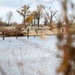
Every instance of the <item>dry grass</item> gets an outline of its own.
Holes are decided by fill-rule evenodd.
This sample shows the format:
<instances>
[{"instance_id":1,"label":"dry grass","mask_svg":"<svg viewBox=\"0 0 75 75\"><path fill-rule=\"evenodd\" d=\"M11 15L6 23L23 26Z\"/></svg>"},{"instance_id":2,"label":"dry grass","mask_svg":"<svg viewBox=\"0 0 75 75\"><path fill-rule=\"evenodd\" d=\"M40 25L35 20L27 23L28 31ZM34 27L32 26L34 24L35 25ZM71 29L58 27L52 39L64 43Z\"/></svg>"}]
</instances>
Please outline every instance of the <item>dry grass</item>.
<instances>
[{"instance_id":1,"label":"dry grass","mask_svg":"<svg viewBox=\"0 0 75 75\"><path fill-rule=\"evenodd\" d=\"M62 28L63 30L63 34L66 34L66 30L65 27L61 27L60 29L56 26L54 25L50 30L50 27L48 26L43 26L41 29L41 27L37 29L33 29L36 28L34 26L30 26L29 30L29 34L27 31L28 30L24 28L24 25L18 25L16 26L1 26L0 29L0 35L2 35L2 32L5 32L5 36L23 36L27 35L32 36L39 36L43 34L46 35L55 35L59 34L59 30L62 34ZM69 27L72 29L70 29L73 33L75 30L75 26L71 27L73 26Z\"/></svg>"}]
</instances>

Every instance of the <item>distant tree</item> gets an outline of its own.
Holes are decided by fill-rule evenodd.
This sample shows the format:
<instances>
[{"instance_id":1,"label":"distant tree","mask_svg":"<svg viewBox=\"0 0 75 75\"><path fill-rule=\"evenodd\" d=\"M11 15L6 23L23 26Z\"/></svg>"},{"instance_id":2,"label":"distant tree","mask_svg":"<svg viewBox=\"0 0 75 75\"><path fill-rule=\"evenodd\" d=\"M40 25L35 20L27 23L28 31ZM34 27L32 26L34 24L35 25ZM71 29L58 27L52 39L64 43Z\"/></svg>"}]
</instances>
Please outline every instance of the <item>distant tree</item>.
<instances>
[{"instance_id":1,"label":"distant tree","mask_svg":"<svg viewBox=\"0 0 75 75\"><path fill-rule=\"evenodd\" d=\"M2 22L3 26L7 26L8 25L7 22Z\"/></svg>"},{"instance_id":2,"label":"distant tree","mask_svg":"<svg viewBox=\"0 0 75 75\"><path fill-rule=\"evenodd\" d=\"M37 11L34 13L36 13L36 17L38 21L38 28L39 26L40 20L42 13L43 9L43 5L39 4L41 5L37 5Z\"/></svg>"},{"instance_id":3,"label":"distant tree","mask_svg":"<svg viewBox=\"0 0 75 75\"><path fill-rule=\"evenodd\" d=\"M63 14L58 12L55 16L55 20L57 24L59 21L62 21L62 16L61 15Z\"/></svg>"},{"instance_id":4,"label":"distant tree","mask_svg":"<svg viewBox=\"0 0 75 75\"><path fill-rule=\"evenodd\" d=\"M0 18L0 26L7 26L7 23L1 20L4 18Z\"/></svg>"},{"instance_id":5,"label":"distant tree","mask_svg":"<svg viewBox=\"0 0 75 75\"><path fill-rule=\"evenodd\" d=\"M17 22L13 22L12 25L17 25L18 23Z\"/></svg>"},{"instance_id":6,"label":"distant tree","mask_svg":"<svg viewBox=\"0 0 75 75\"><path fill-rule=\"evenodd\" d=\"M69 22L72 26L73 25L75 20L75 16L73 14L69 14Z\"/></svg>"},{"instance_id":7,"label":"distant tree","mask_svg":"<svg viewBox=\"0 0 75 75\"><path fill-rule=\"evenodd\" d=\"M1 22L3 18L0 18L0 22Z\"/></svg>"},{"instance_id":8,"label":"distant tree","mask_svg":"<svg viewBox=\"0 0 75 75\"><path fill-rule=\"evenodd\" d=\"M25 22L30 24L30 22L31 24L34 18L34 16L32 14L28 16L25 20Z\"/></svg>"},{"instance_id":9,"label":"distant tree","mask_svg":"<svg viewBox=\"0 0 75 75\"><path fill-rule=\"evenodd\" d=\"M3 25L2 20L4 18L0 18L0 26L2 26Z\"/></svg>"},{"instance_id":10,"label":"distant tree","mask_svg":"<svg viewBox=\"0 0 75 75\"><path fill-rule=\"evenodd\" d=\"M27 16L28 16L30 12L29 8L31 7L29 5L25 5L21 7L23 8L21 10L17 10L17 11L23 18L23 22L25 26L25 21Z\"/></svg>"},{"instance_id":11,"label":"distant tree","mask_svg":"<svg viewBox=\"0 0 75 75\"><path fill-rule=\"evenodd\" d=\"M44 10L48 19L50 23L50 26L52 26L53 17L56 15L57 11L54 11L50 8L52 7L44 7Z\"/></svg>"},{"instance_id":12,"label":"distant tree","mask_svg":"<svg viewBox=\"0 0 75 75\"><path fill-rule=\"evenodd\" d=\"M44 25L46 26L48 23L48 18L46 14L44 13L43 13Z\"/></svg>"},{"instance_id":13,"label":"distant tree","mask_svg":"<svg viewBox=\"0 0 75 75\"><path fill-rule=\"evenodd\" d=\"M11 20L13 16L13 12L9 11L6 15L7 21L8 21L8 25L12 24L11 23Z\"/></svg>"},{"instance_id":14,"label":"distant tree","mask_svg":"<svg viewBox=\"0 0 75 75\"><path fill-rule=\"evenodd\" d=\"M33 13L31 13L33 17L33 21L34 25L36 24L37 16L37 11L35 10L33 11L31 12Z\"/></svg>"}]
</instances>

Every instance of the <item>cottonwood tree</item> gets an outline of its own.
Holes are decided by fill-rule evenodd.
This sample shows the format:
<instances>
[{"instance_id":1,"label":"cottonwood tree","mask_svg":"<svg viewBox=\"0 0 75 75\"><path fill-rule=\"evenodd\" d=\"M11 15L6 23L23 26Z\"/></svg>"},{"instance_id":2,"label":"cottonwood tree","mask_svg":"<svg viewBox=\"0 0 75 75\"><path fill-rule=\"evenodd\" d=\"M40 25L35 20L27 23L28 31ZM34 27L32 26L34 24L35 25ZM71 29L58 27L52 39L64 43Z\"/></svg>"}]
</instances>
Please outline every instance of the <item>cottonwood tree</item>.
<instances>
[{"instance_id":1,"label":"cottonwood tree","mask_svg":"<svg viewBox=\"0 0 75 75\"><path fill-rule=\"evenodd\" d=\"M29 5L25 5L21 7L23 8L21 10L17 10L18 13L23 17L23 21L24 25L25 25L25 21L27 16L28 16L30 12L29 8L30 10L30 6ZM25 27L26 27L27 26L25 26Z\"/></svg>"},{"instance_id":2,"label":"cottonwood tree","mask_svg":"<svg viewBox=\"0 0 75 75\"><path fill-rule=\"evenodd\" d=\"M30 25L33 21L34 18L32 14L30 14L25 20L25 22L29 24Z\"/></svg>"},{"instance_id":3,"label":"cottonwood tree","mask_svg":"<svg viewBox=\"0 0 75 75\"><path fill-rule=\"evenodd\" d=\"M43 10L43 5L41 4L39 5L37 5L36 16L38 23L38 28L39 26L40 20Z\"/></svg>"},{"instance_id":4,"label":"cottonwood tree","mask_svg":"<svg viewBox=\"0 0 75 75\"><path fill-rule=\"evenodd\" d=\"M14 12L10 11L6 14L7 22L8 20L8 26L9 24L10 26L11 22L13 15L13 13Z\"/></svg>"},{"instance_id":5,"label":"cottonwood tree","mask_svg":"<svg viewBox=\"0 0 75 75\"><path fill-rule=\"evenodd\" d=\"M52 26L53 19L57 12L58 11L54 11L50 8L52 7L44 7L44 10L48 19L50 23L51 28Z\"/></svg>"},{"instance_id":6,"label":"cottonwood tree","mask_svg":"<svg viewBox=\"0 0 75 75\"><path fill-rule=\"evenodd\" d=\"M31 13L33 17L33 24L35 25L36 24L37 16L37 11L35 10L33 11L31 12L33 13Z\"/></svg>"}]
</instances>

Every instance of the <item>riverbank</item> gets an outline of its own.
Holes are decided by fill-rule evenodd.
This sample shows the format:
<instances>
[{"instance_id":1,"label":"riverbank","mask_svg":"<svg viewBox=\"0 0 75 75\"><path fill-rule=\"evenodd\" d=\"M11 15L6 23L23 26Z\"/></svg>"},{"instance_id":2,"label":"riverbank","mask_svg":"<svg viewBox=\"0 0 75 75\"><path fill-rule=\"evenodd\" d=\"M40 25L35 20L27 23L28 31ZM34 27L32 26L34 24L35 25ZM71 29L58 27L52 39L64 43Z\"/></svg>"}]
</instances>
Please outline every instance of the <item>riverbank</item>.
<instances>
[{"instance_id":1,"label":"riverbank","mask_svg":"<svg viewBox=\"0 0 75 75\"><path fill-rule=\"evenodd\" d=\"M47 35L45 36L50 35L58 35L59 33L64 34L66 34L66 30L65 26L60 28L60 29L56 26L55 26L51 28L48 26L43 26L38 28L37 26L29 26L26 28L24 28L24 27L20 25L21 26L18 25L16 26L10 26L0 27L0 36L4 36L2 35L7 36L43 36ZM71 29L71 31L75 30L74 27L71 27L70 31ZM3 33L4 31L4 35Z\"/></svg>"}]
</instances>

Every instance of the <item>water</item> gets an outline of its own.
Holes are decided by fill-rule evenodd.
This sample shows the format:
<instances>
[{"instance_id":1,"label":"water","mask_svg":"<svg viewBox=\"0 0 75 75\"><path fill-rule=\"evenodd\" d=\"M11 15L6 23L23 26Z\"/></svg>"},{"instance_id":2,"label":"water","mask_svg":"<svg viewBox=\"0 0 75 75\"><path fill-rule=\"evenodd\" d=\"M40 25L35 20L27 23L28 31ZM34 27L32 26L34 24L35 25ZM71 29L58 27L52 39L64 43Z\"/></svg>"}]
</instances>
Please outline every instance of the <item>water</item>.
<instances>
[{"instance_id":1,"label":"water","mask_svg":"<svg viewBox=\"0 0 75 75\"><path fill-rule=\"evenodd\" d=\"M50 36L45 39L41 39L40 37L30 37L29 39L25 37L20 37L17 39L14 37L8 37L4 39L6 40L2 40L2 38L0 38L0 75L5 75L3 74L8 75L56 75L56 70L59 65L60 61L59 63L60 59L59 59L55 56L59 53L56 46L57 41L56 36Z\"/></svg>"}]
</instances>

